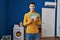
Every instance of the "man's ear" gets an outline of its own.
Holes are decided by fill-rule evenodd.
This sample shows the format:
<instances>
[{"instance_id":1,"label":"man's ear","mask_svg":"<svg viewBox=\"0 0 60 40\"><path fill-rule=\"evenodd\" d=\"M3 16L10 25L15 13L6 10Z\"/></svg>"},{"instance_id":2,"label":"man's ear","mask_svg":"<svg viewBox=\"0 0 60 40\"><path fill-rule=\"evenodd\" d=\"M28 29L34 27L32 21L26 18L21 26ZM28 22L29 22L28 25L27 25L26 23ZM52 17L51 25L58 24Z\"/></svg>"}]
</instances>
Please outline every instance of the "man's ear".
<instances>
[{"instance_id":1,"label":"man's ear","mask_svg":"<svg viewBox=\"0 0 60 40\"><path fill-rule=\"evenodd\" d=\"M34 6L34 8L35 8L35 7Z\"/></svg>"},{"instance_id":2,"label":"man's ear","mask_svg":"<svg viewBox=\"0 0 60 40\"><path fill-rule=\"evenodd\" d=\"M29 7L30 9L30 6Z\"/></svg>"}]
</instances>

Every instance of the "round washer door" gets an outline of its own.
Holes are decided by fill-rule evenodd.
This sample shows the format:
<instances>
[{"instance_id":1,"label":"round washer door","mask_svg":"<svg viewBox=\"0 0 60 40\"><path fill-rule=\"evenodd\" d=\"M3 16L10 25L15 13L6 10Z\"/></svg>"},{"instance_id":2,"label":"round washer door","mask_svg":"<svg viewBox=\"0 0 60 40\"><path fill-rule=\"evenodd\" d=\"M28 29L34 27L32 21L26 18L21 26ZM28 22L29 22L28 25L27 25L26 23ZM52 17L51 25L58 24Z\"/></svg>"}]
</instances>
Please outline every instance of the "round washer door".
<instances>
[{"instance_id":1,"label":"round washer door","mask_svg":"<svg viewBox=\"0 0 60 40\"><path fill-rule=\"evenodd\" d=\"M22 36L22 32L18 31L15 33L15 37L17 38L21 38Z\"/></svg>"}]
</instances>

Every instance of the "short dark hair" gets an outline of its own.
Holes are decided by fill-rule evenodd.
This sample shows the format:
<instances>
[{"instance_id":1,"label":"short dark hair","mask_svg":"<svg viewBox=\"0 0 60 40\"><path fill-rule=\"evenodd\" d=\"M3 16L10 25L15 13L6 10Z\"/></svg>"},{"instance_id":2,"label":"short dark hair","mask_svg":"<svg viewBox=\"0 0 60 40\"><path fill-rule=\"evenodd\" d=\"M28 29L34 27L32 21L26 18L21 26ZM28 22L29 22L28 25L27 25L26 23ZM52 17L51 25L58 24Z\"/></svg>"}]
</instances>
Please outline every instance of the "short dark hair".
<instances>
[{"instance_id":1,"label":"short dark hair","mask_svg":"<svg viewBox=\"0 0 60 40\"><path fill-rule=\"evenodd\" d=\"M35 3L34 2L30 2L30 4L34 4L35 6Z\"/></svg>"}]
</instances>

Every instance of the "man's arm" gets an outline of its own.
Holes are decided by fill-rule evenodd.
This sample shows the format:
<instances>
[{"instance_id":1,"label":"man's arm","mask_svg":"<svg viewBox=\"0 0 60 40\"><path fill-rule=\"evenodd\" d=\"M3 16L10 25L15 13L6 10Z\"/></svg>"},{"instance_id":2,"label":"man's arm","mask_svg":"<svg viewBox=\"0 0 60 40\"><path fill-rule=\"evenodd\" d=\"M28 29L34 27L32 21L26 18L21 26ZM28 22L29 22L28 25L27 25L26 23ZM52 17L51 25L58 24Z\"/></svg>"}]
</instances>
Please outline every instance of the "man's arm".
<instances>
[{"instance_id":1,"label":"man's arm","mask_svg":"<svg viewBox=\"0 0 60 40\"><path fill-rule=\"evenodd\" d=\"M40 15L38 13L38 18L37 25L42 25L42 22L40 18Z\"/></svg>"},{"instance_id":2,"label":"man's arm","mask_svg":"<svg viewBox=\"0 0 60 40\"><path fill-rule=\"evenodd\" d=\"M26 26L30 24L30 22L31 21L27 20L27 14L25 14L24 17L23 25Z\"/></svg>"}]
</instances>

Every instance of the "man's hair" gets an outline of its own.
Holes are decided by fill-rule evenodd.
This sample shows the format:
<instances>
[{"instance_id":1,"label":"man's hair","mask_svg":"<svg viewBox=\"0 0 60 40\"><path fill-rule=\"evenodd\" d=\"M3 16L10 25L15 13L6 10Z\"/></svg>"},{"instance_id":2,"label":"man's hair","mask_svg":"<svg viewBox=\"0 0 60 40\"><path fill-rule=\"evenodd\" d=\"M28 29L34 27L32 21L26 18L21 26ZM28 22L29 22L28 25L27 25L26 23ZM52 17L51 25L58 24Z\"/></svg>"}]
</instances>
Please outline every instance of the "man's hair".
<instances>
[{"instance_id":1,"label":"man's hair","mask_svg":"<svg viewBox=\"0 0 60 40\"><path fill-rule=\"evenodd\" d=\"M34 2L30 2L30 4L34 4L35 6L35 3Z\"/></svg>"}]
</instances>

